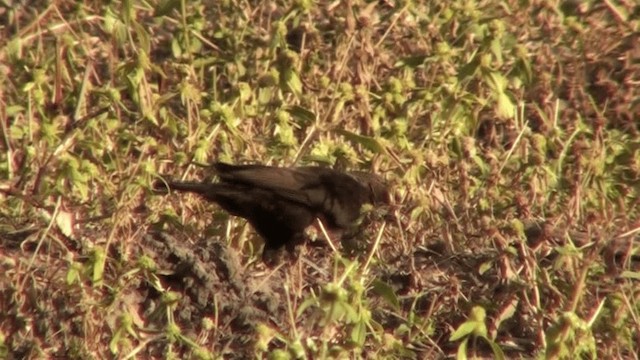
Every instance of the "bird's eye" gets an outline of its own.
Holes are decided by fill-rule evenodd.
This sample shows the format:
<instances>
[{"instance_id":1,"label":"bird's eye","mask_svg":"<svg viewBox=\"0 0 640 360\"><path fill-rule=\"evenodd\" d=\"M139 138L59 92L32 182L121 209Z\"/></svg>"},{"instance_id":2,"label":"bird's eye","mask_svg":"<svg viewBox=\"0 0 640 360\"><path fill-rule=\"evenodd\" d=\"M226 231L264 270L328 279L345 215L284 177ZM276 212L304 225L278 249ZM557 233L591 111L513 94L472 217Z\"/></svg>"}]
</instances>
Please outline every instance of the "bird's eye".
<instances>
[{"instance_id":1,"label":"bird's eye","mask_svg":"<svg viewBox=\"0 0 640 360\"><path fill-rule=\"evenodd\" d=\"M372 204L376 202L376 195L374 187L371 183L368 184L369 188L369 194L370 200Z\"/></svg>"}]
</instances>

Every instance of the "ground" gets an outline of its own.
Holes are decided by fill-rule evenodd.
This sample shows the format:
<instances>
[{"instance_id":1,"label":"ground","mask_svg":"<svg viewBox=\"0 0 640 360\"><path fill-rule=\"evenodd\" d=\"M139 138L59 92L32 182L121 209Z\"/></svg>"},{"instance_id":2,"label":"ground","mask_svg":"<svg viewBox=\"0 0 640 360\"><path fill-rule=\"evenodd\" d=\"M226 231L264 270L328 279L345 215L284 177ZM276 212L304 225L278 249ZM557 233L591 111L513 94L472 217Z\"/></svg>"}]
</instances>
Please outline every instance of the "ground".
<instances>
[{"instance_id":1,"label":"ground","mask_svg":"<svg viewBox=\"0 0 640 360\"><path fill-rule=\"evenodd\" d=\"M631 1L368 1L70 2L9 2L0 5L0 238L0 358L41 358L402 358L423 359L473 356L500 358L639 358L640 331L640 6ZM151 184L161 177L209 181L214 177L203 164L216 161L281 165L310 164L376 172L392 187L392 205L367 210L361 231L347 241L327 240L320 231L273 267L261 263L261 240L245 222L190 194L155 195Z\"/></svg>"}]
</instances>

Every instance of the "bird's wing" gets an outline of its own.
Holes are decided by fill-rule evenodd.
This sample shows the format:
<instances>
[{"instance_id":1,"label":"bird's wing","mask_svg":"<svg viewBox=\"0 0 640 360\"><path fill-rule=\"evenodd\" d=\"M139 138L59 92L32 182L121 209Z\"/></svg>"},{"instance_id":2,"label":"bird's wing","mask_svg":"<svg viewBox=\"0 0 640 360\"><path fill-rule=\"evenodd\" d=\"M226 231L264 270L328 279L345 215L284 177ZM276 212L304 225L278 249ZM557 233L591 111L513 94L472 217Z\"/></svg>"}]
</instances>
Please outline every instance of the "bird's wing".
<instances>
[{"instance_id":1,"label":"bird's wing","mask_svg":"<svg viewBox=\"0 0 640 360\"><path fill-rule=\"evenodd\" d=\"M328 168L310 166L304 167L287 168L258 165L232 165L220 163L214 165L222 183L241 185L263 189L271 192L280 199L302 205L324 216L337 226L344 227L348 226L358 218L361 206L365 203L372 202L371 186L366 182L361 181L362 176L354 176Z\"/></svg>"},{"instance_id":2,"label":"bird's wing","mask_svg":"<svg viewBox=\"0 0 640 360\"><path fill-rule=\"evenodd\" d=\"M293 168L275 167L260 165L233 165L222 163L215 163L214 168L221 181L227 183L241 184L266 189L284 189L297 190L318 182L320 177L317 175L325 169L317 167L303 167Z\"/></svg>"}]
</instances>

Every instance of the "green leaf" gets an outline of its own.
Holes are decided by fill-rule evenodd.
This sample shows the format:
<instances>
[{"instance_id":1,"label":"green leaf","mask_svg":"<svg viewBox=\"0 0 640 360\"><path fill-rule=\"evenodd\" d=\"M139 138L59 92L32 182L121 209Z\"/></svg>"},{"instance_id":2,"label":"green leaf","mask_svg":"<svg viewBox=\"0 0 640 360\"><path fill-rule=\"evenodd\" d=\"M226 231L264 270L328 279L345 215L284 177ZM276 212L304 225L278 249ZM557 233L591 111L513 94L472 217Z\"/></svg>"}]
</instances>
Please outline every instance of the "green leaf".
<instances>
[{"instance_id":1,"label":"green leaf","mask_svg":"<svg viewBox=\"0 0 640 360\"><path fill-rule=\"evenodd\" d=\"M475 321L483 323L486 317L486 310L483 308L479 306L474 306L472 309L470 317L473 321Z\"/></svg>"},{"instance_id":2,"label":"green leaf","mask_svg":"<svg viewBox=\"0 0 640 360\"><path fill-rule=\"evenodd\" d=\"M181 1L179 0L164 0L159 3L154 12L153 16L155 17L159 17L167 15L173 10L178 8L180 5Z\"/></svg>"},{"instance_id":3,"label":"green leaf","mask_svg":"<svg viewBox=\"0 0 640 360\"><path fill-rule=\"evenodd\" d=\"M467 321L460 325L451 335L449 340L452 341L456 341L469 335L473 333L477 326L477 323L472 321Z\"/></svg>"},{"instance_id":4,"label":"green leaf","mask_svg":"<svg viewBox=\"0 0 640 360\"><path fill-rule=\"evenodd\" d=\"M79 282L80 280L80 276L82 268L81 264L77 262L73 262L69 268L69 269L66 276L66 281L67 285L72 285Z\"/></svg>"},{"instance_id":5,"label":"green leaf","mask_svg":"<svg viewBox=\"0 0 640 360\"><path fill-rule=\"evenodd\" d=\"M474 306L469 317L469 320L459 326L450 337L450 341L454 341L469 335L472 334L475 336L486 337L487 333L486 326L484 322L486 317L486 310L479 306Z\"/></svg>"},{"instance_id":6,"label":"green leaf","mask_svg":"<svg viewBox=\"0 0 640 360\"><path fill-rule=\"evenodd\" d=\"M373 291L387 301L394 309L399 310L400 306L399 301L392 287L386 283L382 281L376 279L373 283Z\"/></svg>"},{"instance_id":7,"label":"green leaf","mask_svg":"<svg viewBox=\"0 0 640 360\"><path fill-rule=\"evenodd\" d=\"M480 275L484 275L484 273L492 268L493 268L493 262L491 261L486 261L479 266L478 274Z\"/></svg>"},{"instance_id":8,"label":"green leaf","mask_svg":"<svg viewBox=\"0 0 640 360\"><path fill-rule=\"evenodd\" d=\"M295 118L301 120L303 123L310 124L314 123L318 116L313 112L303 107L296 105L290 106L283 109Z\"/></svg>"},{"instance_id":9,"label":"green leaf","mask_svg":"<svg viewBox=\"0 0 640 360\"><path fill-rule=\"evenodd\" d=\"M467 359L466 353L467 351L468 339L465 339L460 345L458 348L456 359L460 360L464 360Z\"/></svg>"},{"instance_id":10,"label":"green leaf","mask_svg":"<svg viewBox=\"0 0 640 360\"><path fill-rule=\"evenodd\" d=\"M497 103L498 106L497 113L501 118L509 119L515 117L516 108L509 96L506 93L502 92L498 94Z\"/></svg>"},{"instance_id":11,"label":"green leaf","mask_svg":"<svg viewBox=\"0 0 640 360\"><path fill-rule=\"evenodd\" d=\"M360 347L363 346L366 339L367 327L365 321L360 320L356 322L351 332L351 338L352 342L356 344Z\"/></svg>"},{"instance_id":12,"label":"green leaf","mask_svg":"<svg viewBox=\"0 0 640 360\"><path fill-rule=\"evenodd\" d=\"M504 353L498 344L493 341L486 338L485 339L489 344L494 354L494 359L499 360L503 360L505 359L505 355Z\"/></svg>"},{"instance_id":13,"label":"green leaf","mask_svg":"<svg viewBox=\"0 0 640 360\"><path fill-rule=\"evenodd\" d=\"M280 85L282 90L288 90L298 97L302 96L302 83L297 73L291 68L287 68L280 72L280 77L281 83Z\"/></svg>"},{"instance_id":14,"label":"green leaf","mask_svg":"<svg viewBox=\"0 0 640 360\"><path fill-rule=\"evenodd\" d=\"M8 117L12 117L21 113L25 111L25 107L21 105L10 105L5 108L6 114Z\"/></svg>"},{"instance_id":15,"label":"green leaf","mask_svg":"<svg viewBox=\"0 0 640 360\"><path fill-rule=\"evenodd\" d=\"M309 298L302 302L298 308L296 314L297 317L301 316L307 308L316 307L318 304L317 299L313 297L309 297Z\"/></svg>"},{"instance_id":16,"label":"green leaf","mask_svg":"<svg viewBox=\"0 0 640 360\"><path fill-rule=\"evenodd\" d=\"M467 79L471 77L475 74L477 69L480 64L479 58L478 56L474 56L472 60L460 68L457 75L458 81L462 81Z\"/></svg>"},{"instance_id":17,"label":"green leaf","mask_svg":"<svg viewBox=\"0 0 640 360\"><path fill-rule=\"evenodd\" d=\"M356 134L347 130L342 129L338 129L336 132L351 141L359 144L363 146L369 150L378 153L384 153L385 149L383 145L374 138Z\"/></svg>"},{"instance_id":18,"label":"green leaf","mask_svg":"<svg viewBox=\"0 0 640 360\"><path fill-rule=\"evenodd\" d=\"M106 254L102 248L97 247L93 249L92 256L93 269L92 276L92 281L94 284L98 284L102 281L103 277L106 260Z\"/></svg>"},{"instance_id":19,"label":"green leaf","mask_svg":"<svg viewBox=\"0 0 640 360\"><path fill-rule=\"evenodd\" d=\"M640 280L640 272L628 271L623 271L620 276L623 278L638 280Z\"/></svg>"},{"instance_id":20,"label":"green leaf","mask_svg":"<svg viewBox=\"0 0 640 360\"><path fill-rule=\"evenodd\" d=\"M109 343L109 348L112 353L113 354L117 354L119 351L118 345L122 336L123 331L121 328L117 329L113 337Z\"/></svg>"}]
</instances>

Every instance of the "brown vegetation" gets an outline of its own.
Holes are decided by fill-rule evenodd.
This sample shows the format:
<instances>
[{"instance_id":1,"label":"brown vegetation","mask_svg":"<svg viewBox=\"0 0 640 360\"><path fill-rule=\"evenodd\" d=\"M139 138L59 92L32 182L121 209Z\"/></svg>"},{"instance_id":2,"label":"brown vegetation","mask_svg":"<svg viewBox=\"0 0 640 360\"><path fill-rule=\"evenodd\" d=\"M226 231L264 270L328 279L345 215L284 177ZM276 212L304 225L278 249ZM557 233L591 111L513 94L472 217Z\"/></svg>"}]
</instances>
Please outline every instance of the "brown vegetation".
<instances>
[{"instance_id":1,"label":"brown vegetation","mask_svg":"<svg viewBox=\"0 0 640 360\"><path fill-rule=\"evenodd\" d=\"M433 358L467 355L518 358L639 358L640 331L640 6L629 0L581 1L308 1L62 2L9 2L0 3L0 281L0 358ZM192 165L216 160L234 163L256 162L282 165L342 163L347 169L375 171L392 183L397 221L378 222L336 252L319 236L303 248L298 260L267 269L259 258L261 242L246 223L193 196L154 197L150 186L159 174L175 174L175 178L202 179L211 174Z\"/></svg>"}]
</instances>

